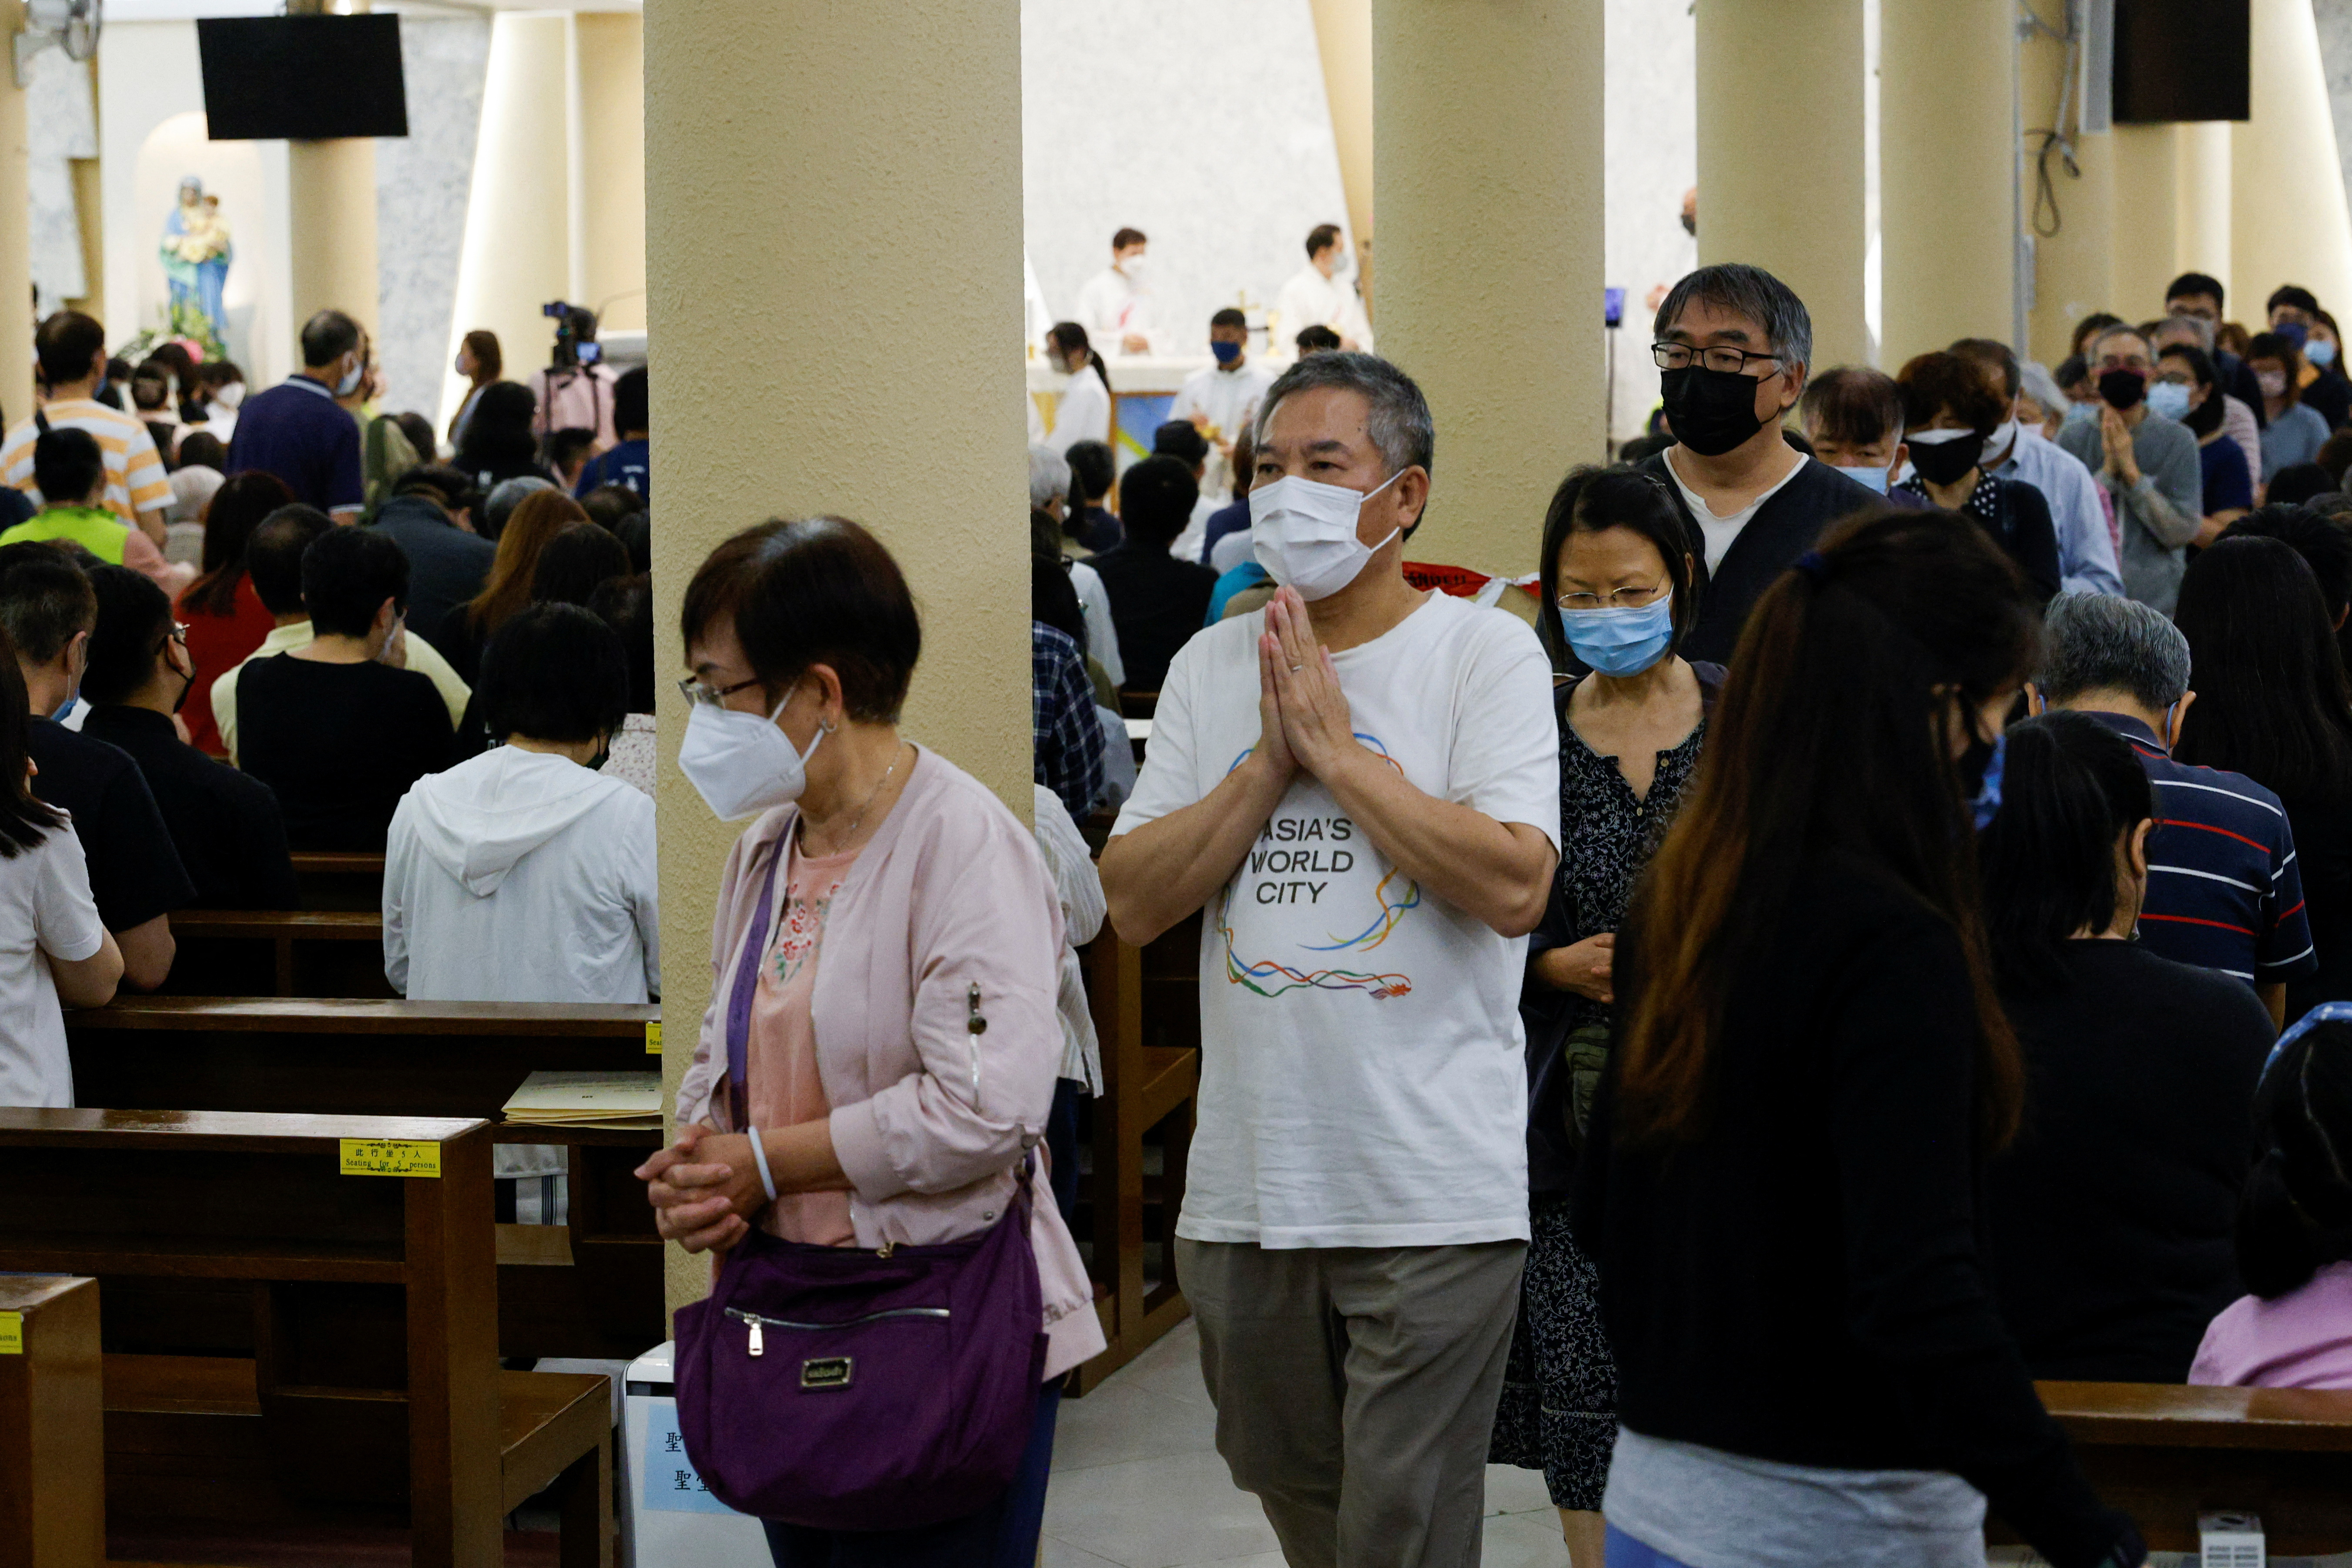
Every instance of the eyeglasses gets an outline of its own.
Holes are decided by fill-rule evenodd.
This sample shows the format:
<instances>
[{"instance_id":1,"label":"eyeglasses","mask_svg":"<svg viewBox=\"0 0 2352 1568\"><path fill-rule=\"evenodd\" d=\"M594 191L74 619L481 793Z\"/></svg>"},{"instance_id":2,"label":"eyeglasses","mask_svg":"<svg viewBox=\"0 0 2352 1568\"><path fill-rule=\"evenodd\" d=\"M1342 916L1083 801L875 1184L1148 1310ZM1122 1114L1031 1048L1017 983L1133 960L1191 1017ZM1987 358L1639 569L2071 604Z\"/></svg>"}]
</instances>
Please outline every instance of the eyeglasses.
<instances>
[{"instance_id":1,"label":"eyeglasses","mask_svg":"<svg viewBox=\"0 0 2352 1568\"><path fill-rule=\"evenodd\" d=\"M1654 361L1659 369L1670 371L1688 368L1695 360L1708 370L1729 374L1745 374L1745 367L1751 360L1779 363L1782 356L1770 353L1756 353L1727 346L1717 346L1699 349L1675 342L1659 342L1653 344Z\"/></svg>"},{"instance_id":2,"label":"eyeglasses","mask_svg":"<svg viewBox=\"0 0 2352 1568\"><path fill-rule=\"evenodd\" d=\"M757 676L722 688L714 688L691 677L679 679L677 686L681 694L690 704L718 708L724 707L726 697L761 683Z\"/></svg>"},{"instance_id":3,"label":"eyeglasses","mask_svg":"<svg viewBox=\"0 0 2352 1568\"><path fill-rule=\"evenodd\" d=\"M1665 585L1662 584L1644 587L1622 587L1605 595L1577 592L1560 594L1556 601L1559 608L1568 611L1582 611L1604 608L1622 609L1643 607L1654 602Z\"/></svg>"},{"instance_id":4,"label":"eyeglasses","mask_svg":"<svg viewBox=\"0 0 2352 1568\"><path fill-rule=\"evenodd\" d=\"M184 649L187 645L187 637L191 628L187 624L174 622L167 635L166 642L178 645ZM157 644L155 651L160 653L164 644Z\"/></svg>"}]
</instances>

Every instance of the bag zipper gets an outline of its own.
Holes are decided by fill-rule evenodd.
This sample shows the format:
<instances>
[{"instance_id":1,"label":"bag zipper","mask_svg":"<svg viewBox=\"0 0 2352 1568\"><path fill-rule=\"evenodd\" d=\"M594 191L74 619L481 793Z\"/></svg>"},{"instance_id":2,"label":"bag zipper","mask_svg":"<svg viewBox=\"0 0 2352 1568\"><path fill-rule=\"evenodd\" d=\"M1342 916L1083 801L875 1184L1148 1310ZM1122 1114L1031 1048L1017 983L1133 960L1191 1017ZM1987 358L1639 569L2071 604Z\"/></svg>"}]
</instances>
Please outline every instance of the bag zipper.
<instances>
[{"instance_id":1,"label":"bag zipper","mask_svg":"<svg viewBox=\"0 0 2352 1568\"><path fill-rule=\"evenodd\" d=\"M763 1354L763 1328L771 1326L791 1331L812 1331L851 1328L893 1319L925 1319L946 1320L951 1316L951 1310L944 1308L912 1307L888 1310L838 1322L811 1322L772 1319L732 1308L724 1309L726 1315L745 1322L749 1330L749 1354L756 1358Z\"/></svg>"}]
</instances>

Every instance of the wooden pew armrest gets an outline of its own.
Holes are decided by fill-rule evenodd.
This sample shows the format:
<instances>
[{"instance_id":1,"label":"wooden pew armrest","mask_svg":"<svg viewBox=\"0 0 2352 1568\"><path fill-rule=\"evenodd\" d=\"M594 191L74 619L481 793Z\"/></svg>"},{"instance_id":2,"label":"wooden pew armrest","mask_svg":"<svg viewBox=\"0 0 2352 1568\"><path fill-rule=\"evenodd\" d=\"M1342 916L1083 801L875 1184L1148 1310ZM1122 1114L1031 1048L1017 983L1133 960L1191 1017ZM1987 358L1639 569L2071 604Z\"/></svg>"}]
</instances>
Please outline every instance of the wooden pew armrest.
<instances>
[{"instance_id":1,"label":"wooden pew armrest","mask_svg":"<svg viewBox=\"0 0 2352 1568\"><path fill-rule=\"evenodd\" d=\"M608 1379L597 1374L499 1372L503 1510L509 1512L551 1484L577 1460L611 1438L612 1404Z\"/></svg>"}]
</instances>

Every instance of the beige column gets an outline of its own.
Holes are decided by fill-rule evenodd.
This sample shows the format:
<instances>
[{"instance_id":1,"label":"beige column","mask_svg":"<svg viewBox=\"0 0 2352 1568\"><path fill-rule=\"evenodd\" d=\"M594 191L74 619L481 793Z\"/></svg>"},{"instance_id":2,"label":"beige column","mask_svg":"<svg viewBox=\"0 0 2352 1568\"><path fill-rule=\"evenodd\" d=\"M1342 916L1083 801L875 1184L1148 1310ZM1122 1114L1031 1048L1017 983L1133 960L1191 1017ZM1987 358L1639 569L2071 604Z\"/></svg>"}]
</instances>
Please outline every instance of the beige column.
<instances>
[{"instance_id":1,"label":"beige column","mask_svg":"<svg viewBox=\"0 0 2352 1568\"><path fill-rule=\"evenodd\" d=\"M1812 321L1815 367L1869 363L1869 335L1864 315L1865 202L1864 114L1864 0L1701 0L1696 12L1696 171L1703 218L1697 240L1700 263L1745 262L1762 267L1789 285L1806 304ZM1759 110L1759 90L1768 102L1804 105L1801 115Z\"/></svg>"},{"instance_id":2,"label":"beige column","mask_svg":"<svg viewBox=\"0 0 2352 1568\"><path fill-rule=\"evenodd\" d=\"M2231 124L2222 121L2182 123L2172 127L2177 144L2174 165L2176 220L2175 239L2178 271L2202 271L2222 283L2229 295L2231 319L2246 319L2236 316L2231 224L2233 186Z\"/></svg>"},{"instance_id":3,"label":"beige column","mask_svg":"<svg viewBox=\"0 0 2352 1568\"><path fill-rule=\"evenodd\" d=\"M295 330L320 309L344 310L373 334L378 320L377 198L373 140L366 138L289 142L289 292ZM370 0L288 0L289 14L357 14L368 11Z\"/></svg>"},{"instance_id":4,"label":"beige column","mask_svg":"<svg viewBox=\"0 0 2352 1568\"><path fill-rule=\"evenodd\" d=\"M1893 372L1910 357L1968 335L2010 339L2014 330L2013 0L1884 0L1881 53L1883 363Z\"/></svg>"},{"instance_id":5,"label":"beige column","mask_svg":"<svg viewBox=\"0 0 2352 1568\"><path fill-rule=\"evenodd\" d=\"M1374 232L1372 0L1311 0L1318 48L1348 213L1348 226L1357 244L1361 271L1359 281L1369 314L1372 312L1372 237Z\"/></svg>"},{"instance_id":6,"label":"beige column","mask_svg":"<svg viewBox=\"0 0 2352 1568\"><path fill-rule=\"evenodd\" d=\"M2017 345L2027 357L2053 366L2066 355L2072 325L2088 313L2109 309L2113 269L2114 156L2110 135L2095 132L2077 136L2074 152L2078 174L2070 175L2058 151L2050 153L2051 202L2037 203L2032 161L2028 160L2024 205L2034 232L2034 302L2030 314L2027 344ZM2030 130L2053 127L2063 100L2071 126L2080 98L2066 47L2038 33L2025 40L2021 52L2019 89L2023 122ZM2028 152L2038 151L2038 139L2028 137Z\"/></svg>"},{"instance_id":7,"label":"beige column","mask_svg":"<svg viewBox=\"0 0 2352 1568\"><path fill-rule=\"evenodd\" d=\"M906 570L923 616L924 652L905 716L906 731L981 778L1027 821L1032 791L1022 247L1021 57L1018 0L907 0L878 27L865 8L823 0L698 0L647 7L645 23L651 411L665 489L654 562L660 665L682 662L675 633L684 586L708 552L728 535L772 517L838 512L873 528ZM668 1041L664 1075L673 1095L709 989L707 956L719 866L741 826L718 823L677 770L665 763L657 798ZM714 402L713 366L791 365L773 395ZM672 1303L704 1294L709 1267L672 1249ZM687 714L666 685L659 716L663 753L677 752Z\"/></svg>"},{"instance_id":8,"label":"beige column","mask_svg":"<svg viewBox=\"0 0 2352 1568\"><path fill-rule=\"evenodd\" d=\"M29 236L29 139L26 93L17 85L8 52L15 35L23 28L24 10L21 0L0 0L0 307L11 311L16 330L0 331L0 416L12 426L33 414L34 374L31 333L22 328L30 306L32 283Z\"/></svg>"},{"instance_id":9,"label":"beige column","mask_svg":"<svg viewBox=\"0 0 2352 1568\"><path fill-rule=\"evenodd\" d=\"M2352 301L2352 230L2314 13L2309 0L2252 0L2250 84L2251 119L2232 126L2232 318L2255 327L2263 321L2263 299L2282 284L2302 284L2333 310Z\"/></svg>"},{"instance_id":10,"label":"beige column","mask_svg":"<svg viewBox=\"0 0 2352 1568\"><path fill-rule=\"evenodd\" d=\"M1416 378L1433 404L1438 436L1433 499L1413 555L1496 574L1535 571L1544 505L1569 468L1603 459L1602 221L1602 0L1492 0L1450 5L1423 0L1374 0L1375 171L1383 229L1381 351Z\"/></svg>"},{"instance_id":11,"label":"beige column","mask_svg":"<svg viewBox=\"0 0 2352 1568\"><path fill-rule=\"evenodd\" d=\"M641 12L582 12L574 16L581 102L582 159L585 168L580 226L583 253L579 265L585 285L582 302L600 310L602 327L613 330L642 329L646 322L645 49Z\"/></svg>"},{"instance_id":12,"label":"beige column","mask_svg":"<svg viewBox=\"0 0 2352 1568\"><path fill-rule=\"evenodd\" d=\"M2129 321L2140 321L2163 312L2165 288L2179 272L2182 234L2179 160L2179 145L2175 125L2117 125L2111 133L2114 166L2111 281L2107 309Z\"/></svg>"}]
</instances>

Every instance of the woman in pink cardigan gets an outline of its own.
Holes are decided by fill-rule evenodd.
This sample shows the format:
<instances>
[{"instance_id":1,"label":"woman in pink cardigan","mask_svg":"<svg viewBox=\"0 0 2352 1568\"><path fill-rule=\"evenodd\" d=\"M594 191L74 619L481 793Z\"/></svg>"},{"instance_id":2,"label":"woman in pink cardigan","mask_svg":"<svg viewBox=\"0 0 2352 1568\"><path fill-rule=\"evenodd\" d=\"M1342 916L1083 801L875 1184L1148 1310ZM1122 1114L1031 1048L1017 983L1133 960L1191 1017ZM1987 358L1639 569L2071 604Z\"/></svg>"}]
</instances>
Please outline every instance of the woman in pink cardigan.
<instances>
[{"instance_id":1,"label":"woman in pink cardigan","mask_svg":"<svg viewBox=\"0 0 2352 1568\"><path fill-rule=\"evenodd\" d=\"M866 1247L948 1242L987 1229L1013 1200L1018 1166L1033 1152L1040 1161L1031 1226L1047 1333L1045 1393L1020 1472L999 1504L941 1526L873 1534L766 1525L779 1568L1028 1564L1035 1558L1060 1376L1105 1347L1087 1272L1046 1187L1042 1144L1063 1046L1055 1008L1062 931L1057 896L1028 832L987 789L943 758L900 738L896 722L920 647L920 625L901 573L887 551L856 523L824 518L749 529L714 550L688 587L683 617L693 710L679 765L722 819L758 815L727 859L715 915L712 999L677 1101L678 1141L642 1167L662 1234L693 1250L729 1248L754 1226L796 1243ZM740 965L752 950L761 955L751 1005L744 1083L731 1082L725 1023ZM774 867L767 934L755 951L748 941Z\"/></svg>"}]
</instances>

